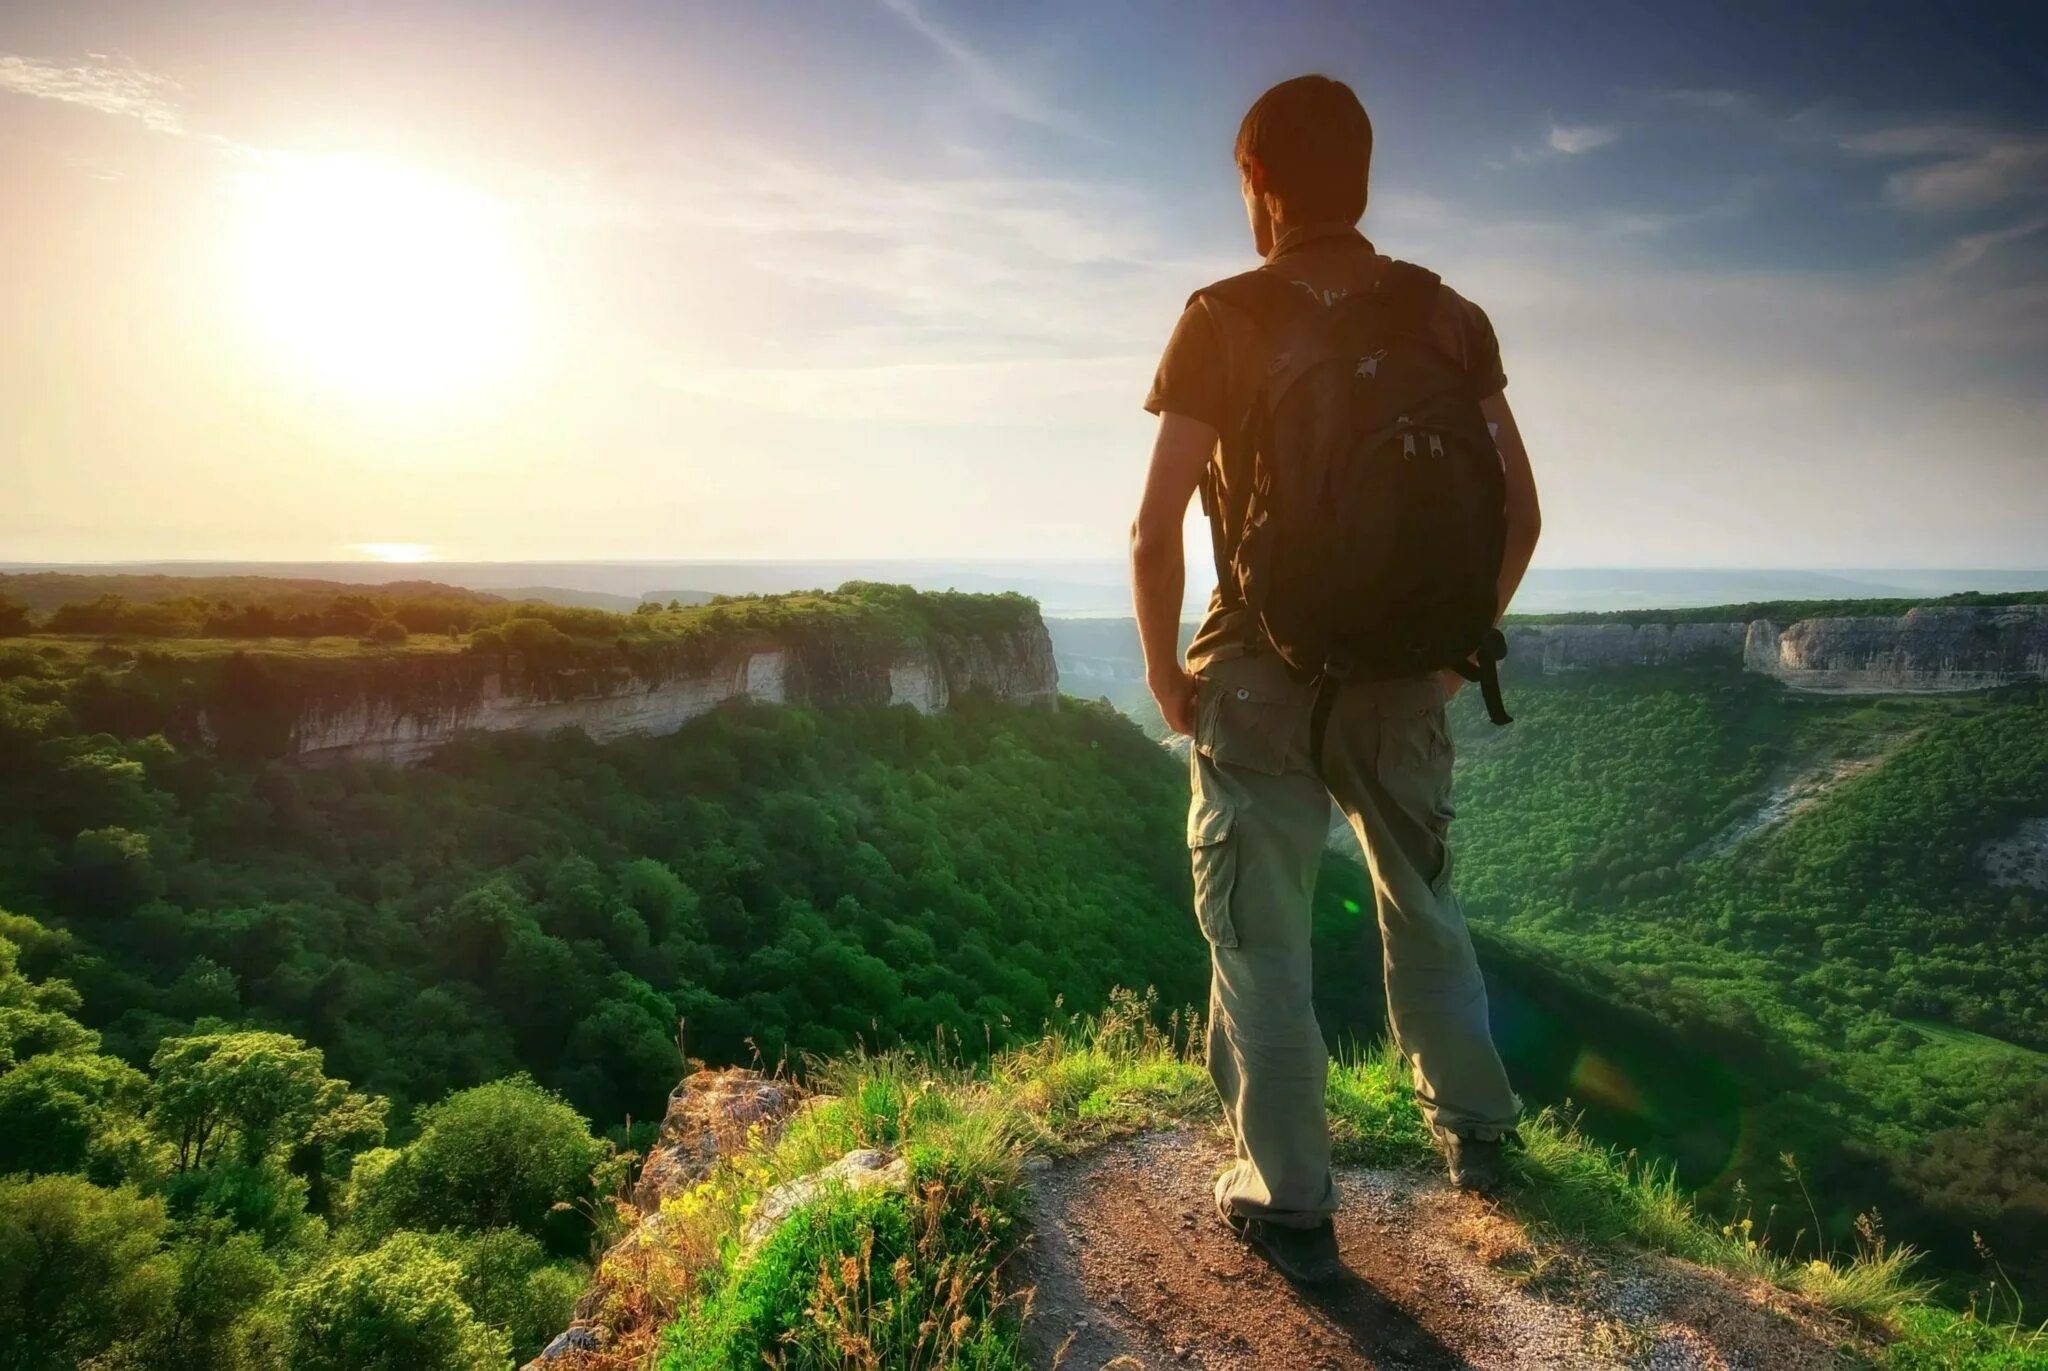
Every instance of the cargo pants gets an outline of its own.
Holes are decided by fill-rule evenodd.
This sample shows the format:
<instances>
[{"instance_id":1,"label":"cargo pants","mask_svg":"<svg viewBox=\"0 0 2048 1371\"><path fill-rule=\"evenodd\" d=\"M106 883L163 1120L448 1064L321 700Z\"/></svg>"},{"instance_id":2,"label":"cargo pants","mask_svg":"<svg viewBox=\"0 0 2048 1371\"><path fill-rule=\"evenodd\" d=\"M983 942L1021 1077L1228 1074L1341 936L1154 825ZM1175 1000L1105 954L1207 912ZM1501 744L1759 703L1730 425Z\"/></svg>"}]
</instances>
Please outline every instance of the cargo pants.
<instances>
[{"instance_id":1,"label":"cargo pants","mask_svg":"<svg viewBox=\"0 0 2048 1371\"><path fill-rule=\"evenodd\" d=\"M1199 673L1187 839L1193 868L1195 913L1213 962L1206 1061L1235 1141L1235 1161L1215 1181L1215 1202L1222 1213L1311 1226L1338 1207L1324 1105L1328 1054L1311 1001L1310 901L1335 799L1361 843L1372 877L1384 947L1384 980L1394 1042L1410 1064L1423 1114L1434 1132L1494 1139L1513 1127L1520 1106L1490 1036L1486 996L1467 926L1450 882L1451 749L1442 684L1434 677L1343 684L1335 693L1327 720L1320 777L1309 753L1313 687L1293 680L1275 656L1253 655L1212 662Z\"/></svg>"}]
</instances>

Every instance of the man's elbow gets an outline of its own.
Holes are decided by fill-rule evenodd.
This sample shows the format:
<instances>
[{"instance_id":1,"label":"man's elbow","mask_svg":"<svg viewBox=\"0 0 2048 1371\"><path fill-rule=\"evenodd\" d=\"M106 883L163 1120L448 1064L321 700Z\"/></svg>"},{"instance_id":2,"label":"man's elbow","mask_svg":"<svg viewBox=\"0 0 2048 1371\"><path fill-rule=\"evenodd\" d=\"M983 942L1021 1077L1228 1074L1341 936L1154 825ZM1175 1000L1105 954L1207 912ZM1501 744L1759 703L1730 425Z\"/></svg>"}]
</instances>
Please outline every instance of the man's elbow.
<instances>
[{"instance_id":1,"label":"man's elbow","mask_svg":"<svg viewBox=\"0 0 2048 1371\"><path fill-rule=\"evenodd\" d=\"M1177 557L1181 554L1175 540L1163 536L1163 532L1140 515L1131 525L1130 536L1131 559L1135 565L1147 567L1158 565L1169 556Z\"/></svg>"}]
</instances>

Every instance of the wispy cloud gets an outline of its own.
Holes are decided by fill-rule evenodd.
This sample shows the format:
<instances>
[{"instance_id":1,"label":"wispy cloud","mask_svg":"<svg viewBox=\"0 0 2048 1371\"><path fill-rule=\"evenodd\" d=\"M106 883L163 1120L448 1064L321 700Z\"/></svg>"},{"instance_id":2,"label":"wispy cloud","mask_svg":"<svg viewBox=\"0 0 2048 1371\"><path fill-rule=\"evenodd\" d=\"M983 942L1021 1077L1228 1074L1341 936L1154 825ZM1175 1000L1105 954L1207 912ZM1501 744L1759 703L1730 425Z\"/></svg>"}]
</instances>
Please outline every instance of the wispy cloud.
<instances>
[{"instance_id":1,"label":"wispy cloud","mask_svg":"<svg viewBox=\"0 0 2048 1371\"><path fill-rule=\"evenodd\" d=\"M930 18L916 0L879 0L880 6L937 49L963 74L976 98L1001 113L1040 126L1072 130L1078 126L1070 114L1046 103L955 33Z\"/></svg>"},{"instance_id":2,"label":"wispy cloud","mask_svg":"<svg viewBox=\"0 0 2048 1371\"><path fill-rule=\"evenodd\" d=\"M1582 154L1614 142L1618 135L1616 130L1610 127L1593 125L1564 125L1552 123L1547 138L1547 146L1555 152L1570 156Z\"/></svg>"},{"instance_id":3,"label":"wispy cloud","mask_svg":"<svg viewBox=\"0 0 2048 1371\"><path fill-rule=\"evenodd\" d=\"M1971 124L1936 122L1893 126L1852 133L1839 139L1842 149L1863 156L1914 161L1918 164L1894 172L1886 181L1886 194L1897 204L1928 211L1980 209L2018 197L2039 195L2048 188L2048 134L2004 130Z\"/></svg>"},{"instance_id":4,"label":"wispy cloud","mask_svg":"<svg viewBox=\"0 0 2048 1371\"><path fill-rule=\"evenodd\" d=\"M149 72L125 59L91 53L86 65L62 66L12 54L0 54L0 90L29 97L80 106L111 115L136 119L157 132L183 133L184 120L173 96L178 87L168 79Z\"/></svg>"},{"instance_id":5,"label":"wispy cloud","mask_svg":"<svg viewBox=\"0 0 2048 1371\"><path fill-rule=\"evenodd\" d=\"M1967 269L1998 249L2033 237L2048 229L2048 216L2040 216L1994 230L1963 236L1955 240L1943 261L1944 270L1952 272Z\"/></svg>"}]
</instances>

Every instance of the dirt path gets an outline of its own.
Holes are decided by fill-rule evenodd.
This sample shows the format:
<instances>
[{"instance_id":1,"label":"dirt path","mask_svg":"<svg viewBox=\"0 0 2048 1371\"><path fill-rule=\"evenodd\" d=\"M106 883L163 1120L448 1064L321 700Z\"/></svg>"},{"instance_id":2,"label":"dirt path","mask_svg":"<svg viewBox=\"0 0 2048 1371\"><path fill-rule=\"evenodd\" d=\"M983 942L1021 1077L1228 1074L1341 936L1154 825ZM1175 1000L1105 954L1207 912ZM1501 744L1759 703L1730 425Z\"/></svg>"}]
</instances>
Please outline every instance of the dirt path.
<instances>
[{"instance_id":1,"label":"dirt path","mask_svg":"<svg viewBox=\"0 0 2048 1371\"><path fill-rule=\"evenodd\" d=\"M1019 1260L1016 1280L1034 1289L1026 1333L1036 1365L1068 1371L1152 1371L1179 1367L1319 1371L1360 1368L1704 1368L1798 1371L1840 1365L1827 1332L1778 1295L1671 1261L1642 1257L1596 1259L1564 1248L1537 1248L1516 1221L1428 1175L1352 1168L1339 1173L1344 1199L1337 1232L1351 1278L1321 1294L1297 1291L1239 1243L1215 1218L1208 1183L1228 1155L1221 1140L1178 1130L1151 1134L1043 1169L1033 1176L1032 1239Z\"/></svg>"}]
</instances>

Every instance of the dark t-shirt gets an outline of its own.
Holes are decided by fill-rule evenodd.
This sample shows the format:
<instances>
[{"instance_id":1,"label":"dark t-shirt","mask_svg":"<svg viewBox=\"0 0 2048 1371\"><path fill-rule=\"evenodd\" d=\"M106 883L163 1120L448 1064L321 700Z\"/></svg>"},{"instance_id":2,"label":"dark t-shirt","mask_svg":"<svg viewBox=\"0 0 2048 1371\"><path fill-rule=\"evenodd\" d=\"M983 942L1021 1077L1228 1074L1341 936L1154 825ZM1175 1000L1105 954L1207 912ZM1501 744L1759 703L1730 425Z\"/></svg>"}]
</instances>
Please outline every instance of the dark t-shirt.
<instances>
[{"instance_id":1,"label":"dark t-shirt","mask_svg":"<svg viewBox=\"0 0 2048 1371\"><path fill-rule=\"evenodd\" d=\"M1173 412L1208 424L1221 434L1236 433L1251 403L1263 362L1263 335L1251 317L1231 304L1204 297L1191 302L1175 325L1144 403L1151 413ZM1279 273L1326 305L1370 284L1389 263L1352 224L1320 224L1287 230L1259 270ZM1447 353L1462 362L1481 398L1500 393L1506 384L1496 337L1484 311L1446 286L1442 286L1429 324ZM1190 670L1199 671L1208 661L1240 651L1246 637L1241 608L1220 586L1188 651ZM1250 487L1249 455L1221 442L1215 458L1225 529L1241 527Z\"/></svg>"}]
</instances>

